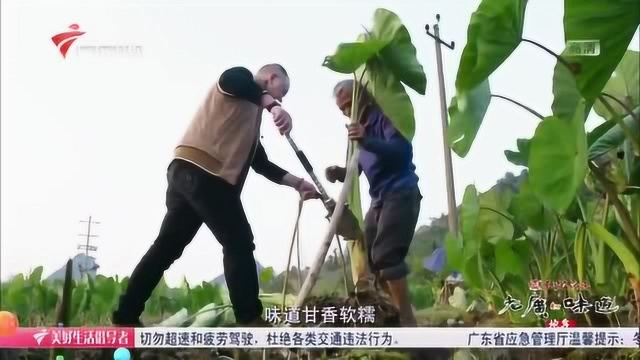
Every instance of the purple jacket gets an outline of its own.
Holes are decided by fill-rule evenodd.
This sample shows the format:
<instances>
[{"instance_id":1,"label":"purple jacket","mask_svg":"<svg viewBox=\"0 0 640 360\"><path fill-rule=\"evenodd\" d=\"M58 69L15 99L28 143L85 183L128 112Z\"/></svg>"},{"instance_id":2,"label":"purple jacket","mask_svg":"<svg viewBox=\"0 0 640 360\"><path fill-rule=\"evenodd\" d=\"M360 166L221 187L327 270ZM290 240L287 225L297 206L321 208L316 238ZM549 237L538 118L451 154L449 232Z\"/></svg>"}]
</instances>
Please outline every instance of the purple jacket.
<instances>
[{"instance_id":1,"label":"purple jacket","mask_svg":"<svg viewBox=\"0 0 640 360\"><path fill-rule=\"evenodd\" d=\"M378 108L374 108L367 114L367 122L365 126L365 137L361 144L359 163L360 169L365 175L369 182L369 190L373 207L381 207L387 194L412 190L418 186L418 177L415 172L416 167L413 163L413 148L411 142L399 133L388 118Z\"/></svg>"}]
</instances>

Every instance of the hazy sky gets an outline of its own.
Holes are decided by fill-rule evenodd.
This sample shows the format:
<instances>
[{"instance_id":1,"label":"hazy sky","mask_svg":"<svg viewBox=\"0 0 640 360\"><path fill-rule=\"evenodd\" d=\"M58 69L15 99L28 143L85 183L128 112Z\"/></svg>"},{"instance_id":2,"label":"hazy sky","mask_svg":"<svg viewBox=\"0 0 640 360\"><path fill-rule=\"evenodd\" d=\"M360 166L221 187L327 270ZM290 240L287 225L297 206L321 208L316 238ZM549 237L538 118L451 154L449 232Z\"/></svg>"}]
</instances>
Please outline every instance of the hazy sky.
<instances>
[{"instance_id":1,"label":"hazy sky","mask_svg":"<svg viewBox=\"0 0 640 360\"><path fill-rule=\"evenodd\" d=\"M424 33L425 22L434 23L436 13L442 14L442 36L459 44L454 51L444 51L445 77L450 99L470 16L480 1L465 0L379 1L366 0L280 1L160 1L156 0L116 1L64 1L2 0L1 197L1 279L43 265L46 275L63 265L67 257L75 255L86 226L78 222L91 215L102 224L94 226L101 274L127 276L154 240L165 212L166 171L174 148L210 86L224 69L241 64L254 71L267 61L285 65L292 78L291 91L284 103L295 121L292 135L321 175L328 165L344 163L346 145L344 121L330 96L334 83L344 78L321 66L324 57L332 53L339 42L353 41L379 6L397 12L409 30L428 78L426 97L411 93L416 111L415 157L423 198L420 226L447 210L434 41ZM515 147L515 138L532 136L538 120L509 103L494 101L468 158L454 160L458 201L466 185L473 183L484 191L507 171L521 171L506 161L502 151ZM251 173L242 197L256 237L256 257L262 264L284 270L297 206L297 193ZM524 43L490 79L493 92L515 98L543 113L550 113L553 58ZM190 282L208 280L222 272L221 247L204 225L190 246L167 273L168 282L175 285L185 276ZM525 37L539 41L559 53L563 50L562 0L529 1L526 17ZM327 227L324 207L318 201L306 205L301 224L303 265L310 265ZM306 174L288 145L265 115L263 141L271 160L297 175ZM142 57L105 57L74 53L75 46L139 45L144 48ZM63 59L50 38L75 23L85 32ZM336 198L341 187L327 184L329 192ZM638 49L638 34L631 48ZM368 208L369 197L365 195L363 205Z\"/></svg>"}]
</instances>

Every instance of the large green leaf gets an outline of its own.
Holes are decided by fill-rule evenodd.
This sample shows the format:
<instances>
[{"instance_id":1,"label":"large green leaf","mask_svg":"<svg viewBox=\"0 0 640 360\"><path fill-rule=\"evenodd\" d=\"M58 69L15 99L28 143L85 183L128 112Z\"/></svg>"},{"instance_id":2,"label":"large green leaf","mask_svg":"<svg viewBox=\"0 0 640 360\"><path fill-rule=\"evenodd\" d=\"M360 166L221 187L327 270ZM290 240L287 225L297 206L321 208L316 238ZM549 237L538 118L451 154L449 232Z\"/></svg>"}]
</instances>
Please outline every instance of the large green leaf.
<instances>
[{"instance_id":1,"label":"large green leaf","mask_svg":"<svg viewBox=\"0 0 640 360\"><path fill-rule=\"evenodd\" d=\"M627 50L611 77L606 84L602 92L614 97L632 109L640 105L640 55L637 51ZM607 101L615 113L613 114L609 111L599 99L595 102L594 109L597 114L610 121L616 114L625 114L628 112L620 105L611 99L606 98Z\"/></svg>"},{"instance_id":2,"label":"large green leaf","mask_svg":"<svg viewBox=\"0 0 640 360\"><path fill-rule=\"evenodd\" d=\"M482 83L505 61L521 42L524 23L524 18L527 0L483 0L476 11L472 14L467 33L467 43L463 51L456 79L456 88L459 92L469 91Z\"/></svg>"},{"instance_id":3,"label":"large green leaf","mask_svg":"<svg viewBox=\"0 0 640 360\"><path fill-rule=\"evenodd\" d=\"M411 42L410 34L397 15L385 9L377 9L374 15L374 23L371 31L360 35L356 43L341 44L335 54L326 57L323 65L335 71L343 73L353 73L366 84L368 90L384 113L393 123L400 133L411 141L415 132L415 122L413 106L403 84L408 86L419 93L424 95L426 88L426 76L423 68L418 61L415 47Z\"/></svg>"},{"instance_id":4,"label":"large green leaf","mask_svg":"<svg viewBox=\"0 0 640 360\"><path fill-rule=\"evenodd\" d=\"M572 119L568 120L552 116L544 119L538 126L530 145L529 170L529 179L532 187L543 203L560 214L564 213L571 204L575 195L582 184L587 171L587 152L586 135L583 124L585 104L581 101Z\"/></svg>"},{"instance_id":5,"label":"large green leaf","mask_svg":"<svg viewBox=\"0 0 640 360\"><path fill-rule=\"evenodd\" d=\"M587 135L587 143L590 148L597 140L611 129L616 125L616 122L612 121L605 121L590 132Z\"/></svg>"},{"instance_id":6,"label":"large green leaf","mask_svg":"<svg viewBox=\"0 0 640 360\"><path fill-rule=\"evenodd\" d=\"M463 270L462 270L464 281L469 284L473 288L483 288L483 278L482 274L484 273L481 263L482 259L479 254L476 254L466 259L463 265Z\"/></svg>"},{"instance_id":7,"label":"large green leaf","mask_svg":"<svg viewBox=\"0 0 640 360\"><path fill-rule=\"evenodd\" d=\"M522 275L523 277L526 272L528 261L526 258L522 258L518 252L514 248L515 241L511 240L498 240L495 245L495 253L496 265L495 263L496 274L501 281L507 274L518 275Z\"/></svg>"},{"instance_id":8,"label":"large green leaf","mask_svg":"<svg viewBox=\"0 0 640 360\"><path fill-rule=\"evenodd\" d=\"M521 182L519 192L513 198L509 207L509 211L518 223L538 231L543 231L549 229L551 222L550 215L531 187L528 177Z\"/></svg>"},{"instance_id":9,"label":"large green leaf","mask_svg":"<svg viewBox=\"0 0 640 360\"><path fill-rule=\"evenodd\" d=\"M31 273L29 277L29 281L31 286L40 285L41 279L42 281L43 267L41 266L37 266Z\"/></svg>"},{"instance_id":10,"label":"large green leaf","mask_svg":"<svg viewBox=\"0 0 640 360\"><path fill-rule=\"evenodd\" d=\"M274 271L273 267L268 267L264 269L263 269L261 273L259 275L260 283L262 284L266 284L273 280L275 274Z\"/></svg>"},{"instance_id":11,"label":"large green leaf","mask_svg":"<svg viewBox=\"0 0 640 360\"><path fill-rule=\"evenodd\" d=\"M624 131L620 125L618 123L608 131L597 139L589 148L588 159L594 159L620 148L625 141L626 137ZM637 137L640 133L640 126L631 115L627 115L621 122ZM635 116L640 116L640 107L637 107L634 111Z\"/></svg>"},{"instance_id":12,"label":"large green leaf","mask_svg":"<svg viewBox=\"0 0 640 360\"><path fill-rule=\"evenodd\" d=\"M488 81L484 81L480 85L469 92L464 92L453 98L449 110L450 122L448 130L448 141L453 151L461 157L465 157L468 153L481 125L491 100L490 86ZM460 96L460 102L457 101Z\"/></svg>"},{"instance_id":13,"label":"large green leaf","mask_svg":"<svg viewBox=\"0 0 640 360\"><path fill-rule=\"evenodd\" d=\"M326 57L323 66L324 66L336 72L346 74L352 74L380 51L387 44L382 41L370 39L365 40L364 38L358 42L339 44L337 49L334 55Z\"/></svg>"},{"instance_id":14,"label":"large green leaf","mask_svg":"<svg viewBox=\"0 0 640 360\"><path fill-rule=\"evenodd\" d=\"M595 223L589 223L587 226L591 234L605 243L611 248L623 265L627 273L633 275L636 279L640 278L640 257L635 253L633 248L629 246L608 231L602 225Z\"/></svg>"},{"instance_id":15,"label":"large green leaf","mask_svg":"<svg viewBox=\"0 0 640 360\"><path fill-rule=\"evenodd\" d=\"M554 98L552 105L552 112L554 116L566 119L571 119L575 113L577 107L582 97L582 96L578 88L575 76L571 70L560 61L556 61L553 74L552 87ZM560 56L566 61L567 49Z\"/></svg>"},{"instance_id":16,"label":"large green leaf","mask_svg":"<svg viewBox=\"0 0 640 360\"><path fill-rule=\"evenodd\" d=\"M529 156L531 139L517 139L517 147L518 151L506 150L504 152L506 157L508 161L516 165L523 166L528 166L528 162Z\"/></svg>"},{"instance_id":17,"label":"large green leaf","mask_svg":"<svg viewBox=\"0 0 640 360\"><path fill-rule=\"evenodd\" d=\"M599 42L600 52L599 56L576 56L571 58L572 62L579 63L579 71L576 76L578 87L582 95L587 101L588 110L601 92L616 67L621 60L640 24L640 7L637 0L565 0L564 13L564 23L565 41L593 40Z\"/></svg>"},{"instance_id":18,"label":"large green leaf","mask_svg":"<svg viewBox=\"0 0 640 360\"><path fill-rule=\"evenodd\" d=\"M376 60L384 64L385 71L391 72L395 78L420 94L424 95L426 90L426 77L423 67L417 59L417 52L408 30L397 15L389 10L380 8L374 14L372 31L359 36L356 42L340 44L334 54L325 58L323 65L336 72L348 74L354 73L368 62L372 60Z\"/></svg>"},{"instance_id":19,"label":"large green leaf","mask_svg":"<svg viewBox=\"0 0 640 360\"><path fill-rule=\"evenodd\" d=\"M464 267L465 259L464 249L462 245L458 239L453 235L451 233L447 233L444 243L447 269L451 271L462 271Z\"/></svg>"},{"instance_id":20,"label":"large green leaf","mask_svg":"<svg viewBox=\"0 0 640 360\"><path fill-rule=\"evenodd\" d=\"M479 195L478 200L480 210L475 231L475 236L484 241L494 241L504 239L512 239L514 234L514 229L513 224L508 214L508 209L510 205L513 194L509 189L496 185L486 192Z\"/></svg>"},{"instance_id":21,"label":"large green leaf","mask_svg":"<svg viewBox=\"0 0 640 360\"><path fill-rule=\"evenodd\" d=\"M367 64L367 70L363 77L363 83L367 85L368 92L372 95L383 112L392 122L397 130L407 139L412 140L415 133L415 124L414 109L410 98L401 82L391 72L386 70L383 62L378 59L372 59ZM357 72L359 78L362 72Z\"/></svg>"},{"instance_id":22,"label":"large green leaf","mask_svg":"<svg viewBox=\"0 0 640 360\"><path fill-rule=\"evenodd\" d=\"M395 76L400 81L420 94L424 96L426 89L426 76L423 67L417 59L417 51L411 40L410 34L397 15L389 10L383 9L377 9L374 15L374 25L371 31L372 38L387 44L380 52L380 56L385 65Z\"/></svg>"},{"instance_id":23,"label":"large green leaf","mask_svg":"<svg viewBox=\"0 0 640 360\"><path fill-rule=\"evenodd\" d=\"M461 218L462 236L463 244L466 249L470 249L474 243L478 243L475 233L480 207L477 190L474 185L468 185L465 191L460 211ZM472 251L475 252L478 247L474 247Z\"/></svg>"}]
</instances>

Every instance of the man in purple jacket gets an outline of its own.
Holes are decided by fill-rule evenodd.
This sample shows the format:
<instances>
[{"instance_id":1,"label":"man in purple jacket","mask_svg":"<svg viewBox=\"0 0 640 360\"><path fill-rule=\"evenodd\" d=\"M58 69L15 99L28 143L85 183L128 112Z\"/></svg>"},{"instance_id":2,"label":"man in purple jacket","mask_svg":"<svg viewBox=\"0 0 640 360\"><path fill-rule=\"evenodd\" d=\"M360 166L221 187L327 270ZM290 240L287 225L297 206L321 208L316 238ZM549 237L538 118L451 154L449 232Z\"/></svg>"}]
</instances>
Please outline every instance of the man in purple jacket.
<instances>
[{"instance_id":1,"label":"man in purple jacket","mask_svg":"<svg viewBox=\"0 0 640 360\"><path fill-rule=\"evenodd\" d=\"M419 213L422 196L418 187L418 177L415 172L412 144L399 133L370 96L364 96L359 108L363 112L359 122L348 126L349 139L358 141L360 145L359 167L368 179L371 199L371 206L365 218L364 234L369 266L376 278L389 293L393 302L399 309L401 325L408 327L417 326L411 305L406 277L410 271L405 261L414 233ZM337 105L346 117L351 115L353 80L346 80L337 84L334 90ZM346 171L345 167L333 166L326 169L326 177L331 182L339 181L344 182Z\"/></svg>"}]
</instances>

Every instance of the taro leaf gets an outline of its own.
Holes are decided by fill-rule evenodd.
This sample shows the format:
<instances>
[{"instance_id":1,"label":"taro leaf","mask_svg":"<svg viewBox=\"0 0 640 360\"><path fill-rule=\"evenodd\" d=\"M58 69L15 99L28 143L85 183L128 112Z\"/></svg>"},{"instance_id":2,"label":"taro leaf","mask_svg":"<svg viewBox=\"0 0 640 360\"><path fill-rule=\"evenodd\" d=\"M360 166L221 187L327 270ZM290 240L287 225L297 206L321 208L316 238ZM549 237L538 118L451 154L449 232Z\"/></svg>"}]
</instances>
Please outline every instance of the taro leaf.
<instances>
[{"instance_id":1,"label":"taro leaf","mask_svg":"<svg viewBox=\"0 0 640 360\"><path fill-rule=\"evenodd\" d=\"M627 50L611 77L606 84L602 92L614 97L632 109L640 105L640 56L637 51ZM627 111L620 105L612 99L605 98L615 113L611 114L601 101L597 100L594 106L595 113L610 121L617 114L627 114Z\"/></svg>"},{"instance_id":2,"label":"taro leaf","mask_svg":"<svg viewBox=\"0 0 640 360\"><path fill-rule=\"evenodd\" d=\"M624 131L620 125L617 124L608 131L599 137L589 148L588 159L592 160L601 156L609 153L621 147L626 139ZM638 124L631 115L627 115L622 121L631 132L637 136L640 134L640 130ZM635 116L640 116L640 107L637 107L634 111Z\"/></svg>"},{"instance_id":3,"label":"taro leaf","mask_svg":"<svg viewBox=\"0 0 640 360\"><path fill-rule=\"evenodd\" d=\"M589 109L599 95L626 51L640 24L640 7L637 0L565 0L564 7L564 22L565 42L584 40L590 40L599 41L600 52L599 56L571 56L571 62L577 63L580 70L576 76L578 88L586 102L585 109Z\"/></svg>"},{"instance_id":4,"label":"taro leaf","mask_svg":"<svg viewBox=\"0 0 640 360\"><path fill-rule=\"evenodd\" d=\"M517 147L518 151L506 150L504 152L506 157L508 161L516 165L523 166L528 166L529 152L531 140L529 139L517 139Z\"/></svg>"},{"instance_id":5,"label":"taro leaf","mask_svg":"<svg viewBox=\"0 0 640 360\"><path fill-rule=\"evenodd\" d=\"M514 229L513 224L509 217L507 210L509 208L511 201L513 195L511 191L500 186L496 185L486 192L479 195L478 199L480 210L475 231L475 236L484 241L493 241L503 239L512 239L514 234Z\"/></svg>"},{"instance_id":6,"label":"taro leaf","mask_svg":"<svg viewBox=\"0 0 640 360\"><path fill-rule=\"evenodd\" d=\"M385 67L384 63L378 59L371 59L367 64L367 70L363 77L363 83L367 84L367 89L376 101L385 115L391 120L397 130L408 140L412 140L415 133L415 126L414 109L410 98L401 82L389 71ZM362 69L356 73L358 78L360 78Z\"/></svg>"},{"instance_id":7,"label":"taro leaf","mask_svg":"<svg viewBox=\"0 0 640 360\"><path fill-rule=\"evenodd\" d=\"M571 70L560 61L556 61L552 83L552 89L554 97L552 105L552 112L554 116L566 119L571 119L575 113L577 107L582 97L582 96L578 88L575 76ZM565 50L560 56L566 59L567 50Z\"/></svg>"},{"instance_id":8,"label":"taro leaf","mask_svg":"<svg viewBox=\"0 0 640 360\"><path fill-rule=\"evenodd\" d=\"M453 271L462 271L464 267L465 260L464 249L462 245L458 239L452 234L448 233L446 236L444 244L446 256L446 266L448 270Z\"/></svg>"},{"instance_id":9,"label":"taro leaf","mask_svg":"<svg viewBox=\"0 0 640 360\"><path fill-rule=\"evenodd\" d=\"M473 288L483 288L483 280L482 275L483 273L481 265L482 260L479 254L476 254L465 260L463 267L463 276L465 283L467 283Z\"/></svg>"},{"instance_id":10,"label":"taro leaf","mask_svg":"<svg viewBox=\"0 0 640 360\"><path fill-rule=\"evenodd\" d=\"M517 222L525 226L538 231L543 231L549 229L551 222L550 215L531 187L528 178L525 178L520 185L519 193L514 196L510 205L509 211L514 217Z\"/></svg>"},{"instance_id":11,"label":"taro leaf","mask_svg":"<svg viewBox=\"0 0 640 360\"><path fill-rule=\"evenodd\" d=\"M496 262L495 267L497 276L501 281L505 278L505 274L520 275L524 276L525 270L528 263L527 259L521 257L518 252L515 251L514 246L515 241L511 240L500 240L496 242L494 249Z\"/></svg>"},{"instance_id":12,"label":"taro leaf","mask_svg":"<svg viewBox=\"0 0 640 360\"><path fill-rule=\"evenodd\" d=\"M384 9L378 9L374 15L373 31L359 35L358 42L354 43L342 44L334 55L326 57L323 65L335 71L345 73L353 73L367 85L367 89L387 116L402 135L411 141L415 132L415 121L412 103L404 87L403 83L421 94L425 94L426 84L426 76L422 67L417 59L416 50L411 41L409 33L396 14ZM366 68L366 76L362 76Z\"/></svg>"},{"instance_id":13,"label":"taro leaf","mask_svg":"<svg viewBox=\"0 0 640 360\"><path fill-rule=\"evenodd\" d=\"M464 92L453 98L449 110L450 122L448 132L448 141L453 151L461 157L465 157L469 151L481 125L491 100L490 86L488 81L484 81L480 85L469 92ZM460 96L460 102L457 101Z\"/></svg>"},{"instance_id":14,"label":"taro leaf","mask_svg":"<svg viewBox=\"0 0 640 360\"><path fill-rule=\"evenodd\" d=\"M475 231L480 210L480 206L478 198L478 194L474 185L468 185L465 191L460 212L463 244L466 250L470 253L475 253L478 249L477 245L478 241Z\"/></svg>"},{"instance_id":15,"label":"taro leaf","mask_svg":"<svg viewBox=\"0 0 640 360\"><path fill-rule=\"evenodd\" d=\"M336 72L346 74L352 74L380 51L387 44L383 41L371 39L365 39L361 37L359 42L349 43L344 43L339 45L334 55L326 57L323 66L324 66Z\"/></svg>"},{"instance_id":16,"label":"taro leaf","mask_svg":"<svg viewBox=\"0 0 640 360\"><path fill-rule=\"evenodd\" d=\"M89 294L91 297L86 301L91 301L92 305L92 308L99 312L108 312L113 303L117 300L119 286L112 277L106 277L102 275L98 275L95 279L92 290Z\"/></svg>"},{"instance_id":17,"label":"taro leaf","mask_svg":"<svg viewBox=\"0 0 640 360\"><path fill-rule=\"evenodd\" d=\"M38 266L30 274L28 279L31 286L41 285L40 284L42 280L43 268L42 266Z\"/></svg>"},{"instance_id":18,"label":"taro leaf","mask_svg":"<svg viewBox=\"0 0 640 360\"><path fill-rule=\"evenodd\" d=\"M527 0L483 0L476 11L472 14L467 33L467 43L463 51L456 80L456 89L460 92L469 91L482 83L505 61L521 42L524 23L524 18Z\"/></svg>"},{"instance_id":19,"label":"taro leaf","mask_svg":"<svg viewBox=\"0 0 640 360\"><path fill-rule=\"evenodd\" d=\"M387 44L380 52L380 56L386 68L394 74L397 79L421 95L425 95L427 79L423 67L417 60L417 52L415 47L412 43L410 35L407 29L396 14L386 9L377 9L374 15L374 25L371 31L371 37L379 42Z\"/></svg>"},{"instance_id":20,"label":"taro leaf","mask_svg":"<svg viewBox=\"0 0 640 360\"><path fill-rule=\"evenodd\" d=\"M606 178L612 183L615 189L618 193L622 193L626 190L627 184L627 174L624 162L616 158L616 159L605 167L606 170L605 173Z\"/></svg>"},{"instance_id":21,"label":"taro leaf","mask_svg":"<svg viewBox=\"0 0 640 360\"><path fill-rule=\"evenodd\" d=\"M599 224L595 223L589 223L587 227L589 231L593 236L606 244L616 255L623 265L627 273L633 275L636 279L640 277L640 264L638 259L640 258L635 252L634 248L610 233L606 228Z\"/></svg>"},{"instance_id":22,"label":"taro leaf","mask_svg":"<svg viewBox=\"0 0 640 360\"><path fill-rule=\"evenodd\" d=\"M391 72L396 79L424 96L426 89L426 75L422 66L418 61L416 47L412 44L410 35L407 29L396 14L388 10L380 8L374 13L372 30L366 34L361 34L356 42L340 44L334 54L325 58L323 66L340 73L351 74L363 69L365 64L371 61L379 61L384 67L374 70Z\"/></svg>"},{"instance_id":23,"label":"taro leaf","mask_svg":"<svg viewBox=\"0 0 640 360\"><path fill-rule=\"evenodd\" d=\"M274 271L273 267L266 267L260 274L260 283L264 285L265 284L269 283L274 277Z\"/></svg>"},{"instance_id":24,"label":"taro leaf","mask_svg":"<svg viewBox=\"0 0 640 360\"><path fill-rule=\"evenodd\" d=\"M585 101L581 100L572 119L568 120L552 116L544 119L538 126L530 145L529 170L529 178L532 188L545 205L559 213L563 214L571 204L577 192L584 181L587 171L587 153L586 134L584 130L584 117Z\"/></svg>"},{"instance_id":25,"label":"taro leaf","mask_svg":"<svg viewBox=\"0 0 640 360\"><path fill-rule=\"evenodd\" d=\"M587 143L590 148L601 136L602 136L610 130L616 125L616 122L612 121L607 121L597 126L597 127L587 134Z\"/></svg>"}]
</instances>

